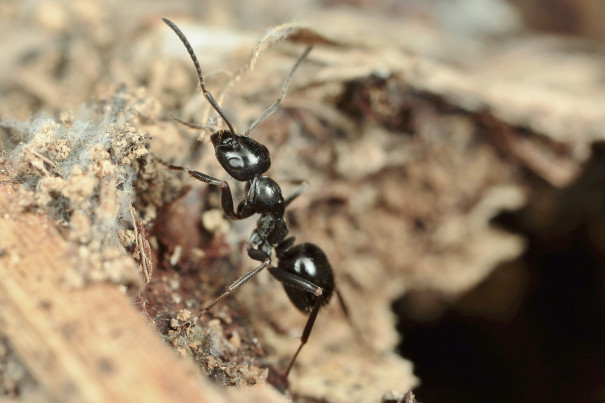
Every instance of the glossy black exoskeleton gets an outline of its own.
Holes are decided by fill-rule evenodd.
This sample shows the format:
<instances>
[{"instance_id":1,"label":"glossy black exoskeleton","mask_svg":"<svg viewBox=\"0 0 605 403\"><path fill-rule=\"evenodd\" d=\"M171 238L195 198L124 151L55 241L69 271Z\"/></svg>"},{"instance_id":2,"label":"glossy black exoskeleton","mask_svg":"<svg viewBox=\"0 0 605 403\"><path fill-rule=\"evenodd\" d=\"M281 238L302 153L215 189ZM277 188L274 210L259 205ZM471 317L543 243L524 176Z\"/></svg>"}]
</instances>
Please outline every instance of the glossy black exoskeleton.
<instances>
[{"instance_id":1,"label":"glossy black exoskeleton","mask_svg":"<svg viewBox=\"0 0 605 403\"><path fill-rule=\"evenodd\" d=\"M235 179L239 181L250 181L264 173L270 168L271 164L270 154L267 148L250 137L236 134L234 139L230 132L225 130L220 130L211 135L211 141L215 149L215 154L218 161L225 170Z\"/></svg>"},{"instance_id":2,"label":"glossy black exoskeleton","mask_svg":"<svg viewBox=\"0 0 605 403\"><path fill-rule=\"evenodd\" d=\"M327 304L331 298L334 286L334 276L326 255L319 247L311 243L305 243L293 246L294 239L293 237L288 240L276 248L276 254L279 260L277 269L270 268L269 271L279 270L291 273L296 276L309 281L323 289L323 295L322 305ZM284 283L284 289L292 303L301 311L310 313L317 300L317 296L311 292L303 292L298 288L288 285Z\"/></svg>"},{"instance_id":3,"label":"glossy black exoskeleton","mask_svg":"<svg viewBox=\"0 0 605 403\"><path fill-rule=\"evenodd\" d=\"M292 68L283 86L281 95L248 129L244 135L238 134L206 87L199 63L187 39L177 26L169 20L164 18L164 22L176 33L185 46L196 68L203 95L222 118L230 129L216 131L210 136L217 160L229 175L239 182L246 182L246 195L235 209L231 191L228 183L203 173L179 166L166 164L171 169L184 171L197 180L220 187L221 193L221 205L226 215L232 219L243 219L256 214L260 214L256 227L247 242L248 255L254 260L261 262L259 266L237 279L217 298L202 309L203 314L265 268L282 284L290 300L300 311L309 314L298 349L291 360L285 374L286 379L299 352L307 341L312 329L320 307L328 303L335 290L343 310L347 312L344 302L335 287L333 271L324 252L316 245L309 243L294 245L295 237L287 237L289 230L284 218L286 207L303 192L303 188L284 199L280 186L272 179L263 175L271 166L270 154L266 147L248 136L253 128L277 109L285 96L288 85L296 69L312 48L307 48ZM209 130L213 129L184 122L176 120L194 129ZM271 256L274 249L278 260L277 267L271 265Z\"/></svg>"}]
</instances>

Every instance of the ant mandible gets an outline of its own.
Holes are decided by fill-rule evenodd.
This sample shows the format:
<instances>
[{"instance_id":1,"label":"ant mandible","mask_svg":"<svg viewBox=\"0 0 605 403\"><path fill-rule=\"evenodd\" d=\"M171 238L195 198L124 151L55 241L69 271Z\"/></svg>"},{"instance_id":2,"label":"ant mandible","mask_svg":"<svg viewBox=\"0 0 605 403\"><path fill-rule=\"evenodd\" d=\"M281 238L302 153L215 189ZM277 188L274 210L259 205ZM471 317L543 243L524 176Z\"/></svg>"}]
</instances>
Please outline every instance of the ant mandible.
<instances>
[{"instance_id":1,"label":"ant mandible","mask_svg":"<svg viewBox=\"0 0 605 403\"><path fill-rule=\"evenodd\" d=\"M309 315L300 340L300 345L291 359L284 376L286 379L299 353L309 337L321 306L327 304L335 290L344 313L348 316L347 309L341 295L335 287L333 271L325 254L319 247L311 243L303 243L295 246L295 237L287 237L289 230L284 218L286 207L303 192L303 187L290 196L284 199L279 185L269 177L263 175L271 165L270 153L266 147L248 136L252 129L276 110L283 100L294 72L312 49L308 47L292 67L284 83L280 97L257 119L253 122L243 135L237 133L225 114L206 87L200 65L190 43L178 27L170 20L163 18L164 22L175 32L185 46L195 66L203 95L228 126L228 130L217 130L176 120L191 128L214 131L210 138L215 150L217 160L229 175L239 182L246 182L246 194L235 210L232 194L228 183L200 172L176 165L166 164L170 169L184 171L197 180L220 187L222 209L229 218L235 220L247 218L255 214L260 214L256 228L247 241L247 251L249 258L262 263L236 280L218 297L202 309L201 314L208 312L217 303L234 292L245 283L264 269L268 269L272 276L281 283L291 302L301 311ZM271 256L274 249L278 260L277 267L271 266Z\"/></svg>"}]
</instances>

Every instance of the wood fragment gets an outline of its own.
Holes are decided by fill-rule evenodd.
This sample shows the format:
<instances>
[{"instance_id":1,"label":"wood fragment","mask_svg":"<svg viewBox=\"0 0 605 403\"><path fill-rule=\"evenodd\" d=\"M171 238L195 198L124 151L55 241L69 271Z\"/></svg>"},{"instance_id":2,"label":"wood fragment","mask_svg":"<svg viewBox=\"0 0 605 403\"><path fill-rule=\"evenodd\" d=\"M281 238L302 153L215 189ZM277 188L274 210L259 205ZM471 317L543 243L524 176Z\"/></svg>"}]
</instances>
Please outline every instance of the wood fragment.
<instances>
[{"instance_id":1,"label":"wood fragment","mask_svg":"<svg viewBox=\"0 0 605 403\"><path fill-rule=\"evenodd\" d=\"M134 308L127 296L120 292L116 285L101 283L75 289L67 289L64 284L70 268L78 265L72 246L64 240L46 217L30 213L10 214L8 208L17 195L8 184L0 187L0 248L5 252L0 258L0 315L1 331L7 336L29 370L47 392L51 400L66 402L192 402L218 402L229 401L216 392L191 364L177 358L161 341L154 330Z\"/></svg>"},{"instance_id":2,"label":"wood fragment","mask_svg":"<svg viewBox=\"0 0 605 403\"><path fill-rule=\"evenodd\" d=\"M133 222L135 235L135 256L140 266L145 279L146 285L150 282L153 271L153 268L151 256L151 248L147 239L145 230L134 208L130 197L128 197L129 208Z\"/></svg>"}]
</instances>

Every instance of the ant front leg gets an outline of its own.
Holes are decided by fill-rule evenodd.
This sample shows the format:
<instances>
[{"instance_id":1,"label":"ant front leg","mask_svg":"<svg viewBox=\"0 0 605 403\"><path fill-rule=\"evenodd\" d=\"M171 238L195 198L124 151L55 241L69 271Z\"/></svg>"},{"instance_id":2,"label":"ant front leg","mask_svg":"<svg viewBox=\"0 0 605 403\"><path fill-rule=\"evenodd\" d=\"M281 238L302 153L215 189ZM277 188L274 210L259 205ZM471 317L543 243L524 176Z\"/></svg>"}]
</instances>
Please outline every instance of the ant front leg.
<instances>
[{"instance_id":1,"label":"ant front leg","mask_svg":"<svg viewBox=\"0 0 605 403\"><path fill-rule=\"evenodd\" d=\"M198 171L192 170L188 168L169 164L156 157L159 162L171 169L185 172L195 179L211 185L218 186L221 191L221 206L226 215L231 219L242 219L248 217L254 213L244 209L241 212L240 209L236 212L234 208L233 197L228 183Z\"/></svg>"}]
</instances>

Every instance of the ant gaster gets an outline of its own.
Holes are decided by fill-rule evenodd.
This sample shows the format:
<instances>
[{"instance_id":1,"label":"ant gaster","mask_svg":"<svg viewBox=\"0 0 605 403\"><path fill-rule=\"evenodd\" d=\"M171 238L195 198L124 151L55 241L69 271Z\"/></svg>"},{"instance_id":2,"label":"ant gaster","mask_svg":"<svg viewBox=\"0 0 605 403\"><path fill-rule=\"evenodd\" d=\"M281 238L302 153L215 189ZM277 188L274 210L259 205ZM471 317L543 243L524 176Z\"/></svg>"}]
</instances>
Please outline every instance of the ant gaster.
<instances>
[{"instance_id":1,"label":"ant gaster","mask_svg":"<svg viewBox=\"0 0 605 403\"><path fill-rule=\"evenodd\" d=\"M284 218L286 207L304 191L304 187L285 199L278 184L273 179L263 175L270 167L271 160L268 148L248 136L253 128L277 109L285 96L288 85L296 69L311 50L309 46L293 66L282 88L281 96L254 122L243 135L237 133L221 108L206 87L201 69L194 51L183 33L171 20L162 19L178 36L185 46L196 68L203 95L228 126L228 130L217 130L211 136L211 141L215 149L216 158L228 174L238 181L246 182L246 195L235 210L232 194L228 183L197 171L174 165L166 164L170 169L184 171L194 178L208 184L218 186L221 191L221 205L226 215L234 220L247 218L255 214L260 214L256 228L247 241L247 252L250 258L261 263L258 267L248 272L233 282L220 296L203 308L201 314L205 313L221 300L233 293L246 282L266 268L283 286L290 300L300 311L309 314L301 339L299 347L291 359L285 373L287 377L300 351L308 339L321 306L327 304L335 290L345 315L348 311L340 294L336 289L332 269L324 252L317 246L311 243L295 244L295 237L287 237L289 230ZM191 128L214 131L213 129L188 123L175 119ZM278 260L277 268L271 265L271 256L274 249Z\"/></svg>"}]
</instances>

